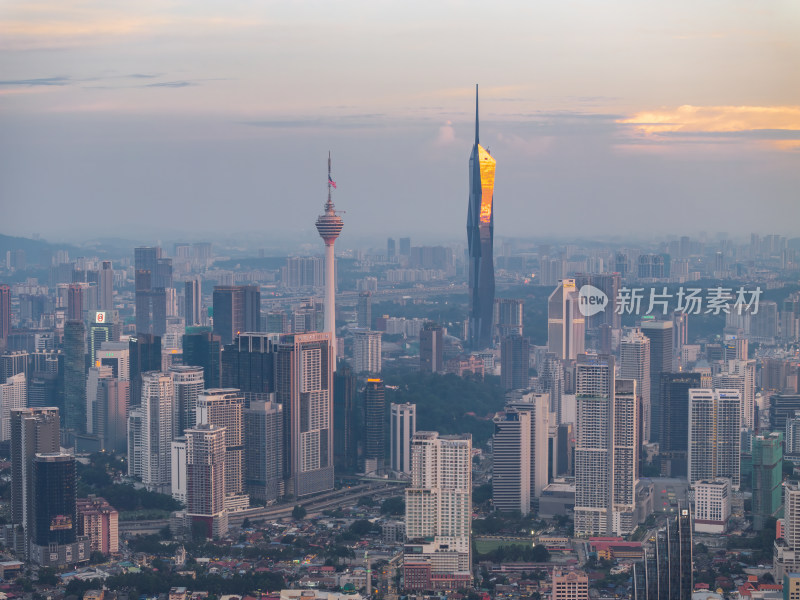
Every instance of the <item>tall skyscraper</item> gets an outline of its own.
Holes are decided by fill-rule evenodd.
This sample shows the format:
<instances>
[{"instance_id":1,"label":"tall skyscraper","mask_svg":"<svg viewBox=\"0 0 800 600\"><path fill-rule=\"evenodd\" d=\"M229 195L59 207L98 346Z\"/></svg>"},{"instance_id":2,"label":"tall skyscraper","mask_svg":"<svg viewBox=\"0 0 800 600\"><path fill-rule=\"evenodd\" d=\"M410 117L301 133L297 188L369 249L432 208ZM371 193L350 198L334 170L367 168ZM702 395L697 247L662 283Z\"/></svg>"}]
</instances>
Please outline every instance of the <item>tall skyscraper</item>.
<instances>
[{"instance_id":1,"label":"tall skyscraper","mask_svg":"<svg viewBox=\"0 0 800 600\"><path fill-rule=\"evenodd\" d=\"M65 391L64 398L65 404L64 427L80 433L86 432L86 382L84 342L85 329L83 321L71 320L65 323L64 330L64 379Z\"/></svg>"},{"instance_id":2,"label":"tall skyscraper","mask_svg":"<svg viewBox=\"0 0 800 600\"><path fill-rule=\"evenodd\" d=\"M132 408L140 405L142 397L142 374L151 371L161 371L161 337L150 334L137 334L137 336L129 339L130 391L130 404Z\"/></svg>"},{"instance_id":3,"label":"tall skyscraper","mask_svg":"<svg viewBox=\"0 0 800 600\"><path fill-rule=\"evenodd\" d=\"M282 336L276 354L276 400L284 406L284 475L287 482L286 493L298 497L322 491L333 489L333 410L332 403L333 357L330 333L310 333L306 334L290 334Z\"/></svg>"},{"instance_id":4,"label":"tall skyscraper","mask_svg":"<svg viewBox=\"0 0 800 600\"><path fill-rule=\"evenodd\" d=\"M16 527L22 526L23 534L20 538L15 537L15 551L28 555L29 548L27 541L32 534L34 513L33 503L35 494L33 468L34 455L59 452L59 412L57 408L45 408L24 408L11 411L11 460L12 466L11 489L11 522Z\"/></svg>"},{"instance_id":5,"label":"tall skyscraper","mask_svg":"<svg viewBox=\"0 0 800 600\"><path fill-rule=\"evenodd\" d=\"M204 424L220 426L225 428L225 494L242 494L243 487L244 443L244 426L243 419L244 399L237 389L207 389L197 397L197 424Z\"/></svg>"},{"instance_id":6,"label":"tall skyscraper","mask_svg":"<svg viewBox=\"0 0 800 600\"><path fill-rule=\"evenodd\" d=\"M372 293L368 291L363 291L359 293L357 308L357 324L360 329L372 329Z\"/></svg>"},{"instance_id":7,"label":"tall skyscraper","mask_svg":"<svg viewBox=\"0 0 800 600\"><path fill-rule=\"evenodd\" d=\"M733 359L726 362L726 370L712 376L712 388L717 389L739 389L742 398L741 413L742 428L754 429L756 417L755 396L755 383L756 367L755 360L743 360Z\"/></svg>"},{"instance_id":8,"label":"tall skyscraper","mask_svg":"<svg viewBox=\"0 0 800 600\"><path fill-rule=\"evenodd\" d=\"M195 426L197 422L196 415L197 399L204 389L203 368L198 366L180 365L174 365L169 368L169 374L172 378L175 396L173 422L173 437L178 437L184 435L185 430Z\"/></svg>"},{"instance_id":9,"label":"tall skyscraper","mask_svg":"<svg viewBox=\"0 0 800 600\"><path fill-rule=\"evenodd\" d=\"M470 302L469 325L469 345L474 349L483 349L491 346L492 334L492 322L495 288L493 253L493 197L496 161L479 143L478 88L476 84L476 102L475 139L469 163L469 201L467 221L467 234L469 258L469 280Z\"/></svg>"},{"instance_id":10,"label":"tall skyscraper","mask_svg":"<svg viewBox=\"0 0 800 600\"><path fill-rule=\"evenodd\" d=\"M188 365L202 367L205 386L209 388L223 387L239 387L235 385L223 384L221 376L221 352L222 348L221 337L212 333L209 328L188 328L182 338L183 358L183 364Z\"/></svg>"},{"instance_id":11,"label":"tall skyscraper","mask_svg":"<svg viewBox=\"0 0 800 600\"><path fill-rule=\"evenodd\" d=\"M75 321L83 321L84 310L86 309L84 299L84 286L77 283L69 284L68 292L67 319Z\"/></svg>"},{"instance_id":12,"label":"tall skyscraper","mask_svg":"<svg viewBox=\"0 0 800 600\"><path fill-rule=\"evenodd\" d=\"M621 282L621 275L617 272L612 273L592 274L576 273L574 278L577 290L579 290L585 285L591 285L601 290L605 293L609 300L606 310L601 311L593 315L586 317L586 331L596 331L603 325L608 325L611 329L618 330L621 328L621 314L614 310L614 303L619 291Z\"/></svg>"},{"instance_id":13,"label":"tall skyscraper","mask_svg":"<svg viewBox=\"0 0 800 600\"><path fill-rule=\"evenodd\" d=\"M585 320L579 309L579 302L578 291L573 279L560 280L557 287L548 299L548 351L553 353L561 360L575 360L579 354L584 353L585 341Z\"/></svg>"},{"instance_id":14,"label":"tall skyscraper","mask_svg":"<svg viewBox=\"0 0 800 600\"><path fill-rule=\"evenodd\" d=\"M0 286L0 350L7 348L7 342L11 327L11 298L10 287L4 284Z\"/></svg>"},{"instance_id":15,"label":"tall skyscraper","mask_svg":"<svg viewBox=\"0 0 800 600\"><path fill-rule=\"evenodd\" d=\"M495 298L494 305L493 322L495 339L500 339L512 335L517 335L521 336L523 332L523 309L524 301L521 299L507 298Z\"/></svg>"},{"instance_id":16,"label":"tall skyscraper","mask_svg":"<svg viewBox=\"0 0 800 600\"><path fill-rule=\"evenodd\" d=\"M352 473L356 471L358 464L358 443L361 438L361 429L360 424L363 418L356 406L356 394L357 378L352 368L346 364L340 364L334 375L333 381L334 397L333 403L334 435L334 465L337 473Z\"/></svg>"},{"instance_id":17,"label":"tall skyscraper","mask_svg":"<svg viewBox=\"0 0 800 600\"><path fill-rule=\"evenodd\" d=\"M101 366L108 366L112 368L113 376L123 381L130 381L130 341L108 341L100 344L100 347L96 355L96 362Z\"/></svg>"},{"instance_id":18,"label":"tall skyscraper","mask_svg":"<svg viewBox=\"0 0 800 600\"><path fill-rule=\"evenodd\" d=\"M387 262L393 262L396 257L397 252L396 251L396 242L394 238L387 238Z\"/></svg>"},{"instance_id":19,"label":"tall skyscraper","mask_svg":"<svg viewBox=\"0 0 800 600\"><path fill-rule=\"evenodd\" d=\"M420 331L420 371L427 373L435 373L443 371L444 367L443 360L443 330L441 326L431 322L427 322Z\"/></svg>"},{"instance_id":20,"label":"tall skyscraper","mask_svg":"<svg viewBox=\"0 0 800 600\"><path fill-rule=\"evenodd\" d=\"M112 377L99 379L95 407L93 413L93 433L98 436L102 450L120 453L125 453L127 449L127 423L130 387L130 382Z\"/></svg>"},{"instance_id":21,"label":"tall skyscraper","mask_svg":"<svg viewBox=\"0 0 800 600\"><path fill-rule=\"evenodd\" d=\"M518 335L513 335L501 338L501 380L504 390L526 389L530 388L530 345L528 339Z\"/></svg>"},{"instance_id":22,"label":"tall skyscraper","mask_svg":"<svg viewBox=\"0 0 800 600\"><path fill-rule=\"evenodd\" d=\"M713 390L701 389L689 389L689 404L688 479L691 486L695 481L724 477L731 479L733 489L738 490L740 485L740 458L741 446L740 423L740 408L741 398L738 390Z\"/></svg>"},{"instance_id":23,"label":"tall skyscraper","mask_svg":"<svg viewBox=\"0 0 800 600\"><path fill-rule=\"evenodd\" d=\"M195 277L185 282L184 293L184 297L185 307L184 311L185 325L188 327L202 325L201 311L202 309L202 289L200 279Z\"/></svg>"},{"instance_id":24,"label":"tall skyscraper","mask_svg":"<svg viewBox=\"0 0 800 600\"><path fill-rule=\"evenodd\" d=\"M166 333L167 300L166 289L173 287L172 266L171 259L162 257L162 249L158 247L139 247L134 249L135 283L136 327L137 334L149 334L160 336Z\"/></svg>"},{"instance_id":25,"label":"tall skyscraper","mask_svg":"<svg viewBox=\"0 0 800 600\"><path fill-rule=\"evenodd\" d=\"M376 472L382 473L385 461L385 419L386 415L385 388L383 381L377 378L367 379L364 395L364 410L365 414L364 423L365 432L364 441L364 456L365 462L374 461ZM370 467L367 467L366 471L370 473Z\"/></svg>"},{"instance_id":26,"label":"tall skyscraper","mask_svg":"<svg viewBox=\"0 0 800 600\"><path fill-rule=\"evenodd\" d=\"M689 413L689 390L702 387L701 382L701 374L692 372L682 372L678 373L662 373L660 383L660 396L663 402L663 409L661 415L660 438L660 449L662 474L669 477L685 477L688 472L688 434L689 423L687 417Z\"/></svg>"},{"instance_id":27,"label":"tall skyscraper","mask_svg":"<svg viewBox=\"0 0 800 600\"><path fill-rule=\"evenodd\" d=\"M691 600L693 591L692 532L693 515L690 506L680 507L677 515L668 517L665 526L659 528L655 537L655 551L646 551L643 562L633 564L632 570L633 598L651 599Z\"/></svg>"},{"instance_id":28,"label":"tall skyscraper","mask_svg":"<svg viewBox=\"0 0 800 600\"><path fill-rule=\"evenodd\" d=\"M353 333L354 369L356 373L368 373L379 374L381 371L381 334L379 331L355 330Z\"/></svg>"},{"instance_id":29,"label":"tall skyscraper","mask_svg":"<svg viewBox=\"0 0 800 600\"><path fill-rule=\"evenodd\" d=\"M245 430L244 441L245 454L244 459L244 490L251 498L263 502L274 500L283 495L283 406L273 401L253 400L243 414Z\"/></svg>"},{"instance_id":30,"label":"tall skyscraper","mask_svg":"<svg viewBox=\"0 0 800 600\"><path fill-rule=\"evenodd\" d=\"M404 579L406 588L417 590L458 589L469 585L471 580L470 534L472 515L472 494L471 439L470 435L452 436L441 436L436 432L417 431L412 440L412 483L406 490L406 545L404 551Z\"/></svg>"},{"instance_id":31,"label":"tall skyscraper","mask_svg":"<svg viewBox=\"0 0 800 600\"><path fill-rule=\"evenodd\" d=\"M171 481L171 442L173 438L174 390L172 379L168 374L153 371L142 374L142 396L141 405L130 411L128 426L128 475L138 476L150 491L168 492Z\"/></svg>"},{"instance_id":32,"label":"tall skyscraper","mask_svg":"<svg viewBox=\"0 0 800 600\"><path fill-rule=\"evenodd\" d=\"M88 372L86 387L86 412L87 416L86 427L86 432L90 434L96 435L95 426L100 424L97 421L98 404L102 403L104 399L100 397L101 381L107 379L113 379L113 371L111 367L107 366L101 366L99 367L91 367Z\"/></svg>"},{"instance_id":33,"label":"tall skyscraper","mask_svg":"<svg viewBox=\"0 0 800 600\"><path fill-rule=\"evenodd\" d=\"M650 340L637 327L628 331L620 342L620 377L634 379L637 384L637 390L641 398L641 421L642 425L640 435L643 442L649 441L651 437L651 430L658 427L658 422L653 422L651 416L650 392L651 388L650 377Z\"/></svg>"},{"instance_id":34,"label":"tall skyscraper","mask_svg":"<svg viewBox=\"0 0 800 600\"><path fill-rule=\"evenodd\" d=\"M638 524L636 517L636 489L638 482L640 449L639 432L639 407L637 383L635 379L617 379L615 383L614 408L613 470L612 531L618 535L626 535L633 532Z\"/></svg>"},{"instance_id":35,"label":"tall skyscraper","mask_svg":"<svg viewBox=\"0 0 800 600\"><path fill-rule=\"evenodd\" d=\"M324 208L325 212L317 218L316 223L317 230L325 245L325 274L324 331L330 333L332 365L334 371L336 367L335 285L335 272L334 245L343 228L343 220L335 211L331 196L331 188L335 186L331 174L331 159L329 151L328 164L328 197Z\"/></svg>"},{"instance_id":36,"label":"tall skyscraper","mask_svg":"<svg viewBox=\"0 0 800 600\"><path fill-rule=\"evenodd\" d=\"M669 373L673 371L673 326L672 321L660 321L646 320L641 323L641 331L650 341L650 423L661 423L662 405L660 394L660 379L662 373ZM651 428L650 442L660 442L660 432Z\"/></svg>"},{"instance_id":37,"label":"tall skyscraper","mask_svg":"<svg viewBox=\"0 0 800 600\"><path fill-rule=\"evenodd\" d=\"M215 286L213 293L214 324L213 333L219 335L223 345L232 343L238 334L246 332L260 332L260 289L256 286Z\"/></svg>"},{"instance_id":38,"label":"tall skyscraper","mask_svg":"<svg viewBox=\"0 0 800 600\"><path fill-rule=\"evenodd\" d=\"M226 534L228 529L227 512L225 508L227 459L226 446L226 427L210 424L199 424L186 431L186 483L187 487L186 506L187 521L191 524L193 534L198 528L208 538L217 538Z\"/></svg>"},{"instance_id":39,"label":"tall skyscraper","mask_svg":"<svg viewBox=\"0 0 800 600\"><path fill-rule=\"evenodd\" d=\"M87 343L89 358L89 366L96 366L99 361L98 354L102 344L109 341L118 342L120 338L121 328L119 322L119 317L117 311L88 311L88 330Z\"/></svg>"},{"instance_id":40,"label":"tall skyscraper","mask_svg":"<svg viewBox=\"0 0 800 600\"><path fill-rule=\"evenodd\" d=\"M753 492L752 499L753 525L754 530L759 531L763 529L766 523L767 519L778 516L782 507L783 496L781 487L783 476L782 472L783 462L783 435L780 431L768 434L755 436L752 441L752 488Z\"/></svg>"},{"instance_id":41,"label":"tall skyscraper","mask_svg":"<svg viewBox=\"0 0 800 600\"><path fill-rule=\"evenodd\" d=\"M391 469L396 472L410 474L411 470L411 441L416 431L416 404L409 403L399 404L392 403L390 407L390 451Z\"/></svg>"},{"instance_id":42,"label":"tall skyscraper","mask_svg":"<svg viewBox=\"0 0 800 600\"><path fill-rule=\"evenodd\" d=\"M98 301L98 308L102 311L110 311L114 309L113 298L113 288L114 272L111 261L103 261L101 270L99 272Z\"/></svg>"},{"instance_id":43,"label":"tall skyscraper","mask_svg":"<svg viewBox=\"0 0 800 600\"><path fill-rule=\"evenodd\" d=\"M24 373L19 373L7 379L5 383L0 384L0 441L6 441L11 439L11 416L13 410L25 408L27 403L27 385L26 378Z\"/></svg>"}]
</instances>

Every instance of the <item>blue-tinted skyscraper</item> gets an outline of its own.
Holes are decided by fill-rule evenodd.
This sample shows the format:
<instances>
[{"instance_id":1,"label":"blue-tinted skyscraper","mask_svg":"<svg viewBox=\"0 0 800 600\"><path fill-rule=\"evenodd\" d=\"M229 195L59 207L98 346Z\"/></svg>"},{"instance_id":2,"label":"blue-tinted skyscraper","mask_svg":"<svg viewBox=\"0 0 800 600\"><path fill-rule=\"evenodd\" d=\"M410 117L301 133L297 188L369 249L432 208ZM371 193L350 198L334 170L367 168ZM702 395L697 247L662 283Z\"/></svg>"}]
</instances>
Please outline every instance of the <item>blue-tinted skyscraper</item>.
<instances>
[{"instance_id":1,"label":"blue-tinted skyscraper","mask_svg":"<svg viewBox=\"0 0 800 600\"><path fill-rule=\"evenodd\" d=\"M470 159L470 184L467 229L469 257L469 287L470 291L469 344L474 349L482 349L491 345L495 284L493 260L493 193L496 162L487 151L479 143L478 106L478 90L476 84L476 107L475 140Z\"/></svg>"}]
</instances>

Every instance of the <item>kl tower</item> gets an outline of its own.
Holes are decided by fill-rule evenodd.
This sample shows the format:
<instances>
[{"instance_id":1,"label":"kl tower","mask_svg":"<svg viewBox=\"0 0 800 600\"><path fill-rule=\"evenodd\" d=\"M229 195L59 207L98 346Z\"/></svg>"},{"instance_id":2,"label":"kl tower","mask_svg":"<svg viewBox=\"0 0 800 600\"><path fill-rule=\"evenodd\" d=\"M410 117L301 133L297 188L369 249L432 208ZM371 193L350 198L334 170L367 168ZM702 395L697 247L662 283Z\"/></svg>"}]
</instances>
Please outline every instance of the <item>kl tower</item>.
<instances>
[{"instance_id":1,"label":"kl tower","mask_svg":"<svg viewBox=\"0 0 800 600\"><path fill-rule=\"evenodd\" d=\"M328 179L327 184L328 192L327 201L324 207L324 213L317 218L316 227L325 244L325 287L324 310L324 331L331 333L332 355L332 371L336 371L335 303L335 281L334 244L343 227L343 220L335 211L331 196L331 189L337 187L331 176L331 159L329 151L328 164Z\"/></svg>"}]
</instances>

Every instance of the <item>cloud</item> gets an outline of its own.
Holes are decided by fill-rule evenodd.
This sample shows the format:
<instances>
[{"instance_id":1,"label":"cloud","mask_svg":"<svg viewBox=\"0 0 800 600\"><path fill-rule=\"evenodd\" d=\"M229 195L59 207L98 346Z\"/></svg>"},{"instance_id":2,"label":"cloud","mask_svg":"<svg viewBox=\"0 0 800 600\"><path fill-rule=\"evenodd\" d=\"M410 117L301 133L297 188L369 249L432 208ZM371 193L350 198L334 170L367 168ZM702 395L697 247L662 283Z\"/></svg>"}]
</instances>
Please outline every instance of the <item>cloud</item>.
<instances>
[{"instance_id":1,"label":"cloud","mask_svg":"<svg viewBox=\"0 0 800 600\"><path fill-rule=\"evenodd\" d=\"M455 131L452 125L452 121L448 121L439 128L437 137L434 143L438 146L446 146L452 144L456 138Z\"/></svg>"},{"instance_id":2,"label":"cloud","mask_svg":"<svg viewBox=\"0 0 800 600\"><path fill-rule=\"evenodd\" d=\"M47 77L45 78L39 78L15 80L0 80L0 86L62 86L70 84L70 78L66 77Z\"/></svg>"},{"instance_id":3,"label":"cloud","mask_svg":"<svg viewBox=\"0 0 800 600\"><path fill-rule=\"evenodd\" d=\"M187 81L170 81L168 82L161 82L149 84L144 85L143 87L153 88L155 87L178 88L199 85L195 82Z\"/></svg>"}]
</instances>

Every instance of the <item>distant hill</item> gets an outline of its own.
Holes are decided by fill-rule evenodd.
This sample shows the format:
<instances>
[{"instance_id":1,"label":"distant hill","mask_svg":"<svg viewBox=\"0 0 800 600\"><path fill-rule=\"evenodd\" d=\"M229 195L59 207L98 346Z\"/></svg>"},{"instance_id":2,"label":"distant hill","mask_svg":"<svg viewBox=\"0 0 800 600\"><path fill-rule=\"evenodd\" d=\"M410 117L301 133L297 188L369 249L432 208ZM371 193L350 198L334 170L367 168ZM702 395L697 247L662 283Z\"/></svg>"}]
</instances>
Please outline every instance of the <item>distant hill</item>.
<instances>
[{"instance_id":1,"label":"distant hill","mask_svg":"<svg viewBox=\"0 0 800 600\"><path fill-rule=\"evenodd\" d=\"M66 244L52 244L46 241L0 234L0 260L5 260L6 251L24 250L25 254L26 260L29 265L35 265L50 266L50 258L55 251L63 249L68 251L71 257L78 256L82 253L79 248Z\"/></svg>"}]
</instances>

